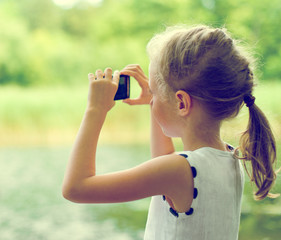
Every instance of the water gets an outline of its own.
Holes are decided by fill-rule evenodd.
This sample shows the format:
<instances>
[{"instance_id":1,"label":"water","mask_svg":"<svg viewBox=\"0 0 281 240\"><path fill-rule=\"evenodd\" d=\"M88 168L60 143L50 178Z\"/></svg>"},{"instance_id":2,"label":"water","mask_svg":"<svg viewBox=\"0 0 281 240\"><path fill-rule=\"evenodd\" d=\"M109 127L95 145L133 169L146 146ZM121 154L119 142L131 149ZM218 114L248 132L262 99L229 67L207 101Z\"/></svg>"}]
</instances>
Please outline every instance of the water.
<instances>
[{"instance_id":1,"label":"water","mask_svg":"<svg viewBox=\"0 0 281 240\"><path fill-rule=\"evenodd\" d=\"M68 157L70 152L69 148L44 148L26 149L0 149L0 168L2 171L0 178L0 240L19 240L42 239L59 240L116 239L128 240L131 239L142 239L143 231L146 219L147 210L149 203L149 199L129 203L106 205L80 205L69 202L61 196L61 187L64 173ZM100 172L114 171L120 170L125 167L130 167L136 164L141 157L149 156L150 155L138 146L122 151L118 148L112 146L98 153L100 159L104 159L100 167ZM120 157L119 162L111 156ZM126 163L131 157L134 162ZM113 156L108 152L114 152ZM139 153L134 157L136 151Z\"/></svg>"},{"instance_id":2,"label":"water","mask_svg":"<svg viewBox=\"0 0 281 240\"><path fill-rule=\"evenodd\" d=\"M104 240L112 239L119 240L142 240L150 198L133 202L118 204L82 205L69 202L61 196L61 187L64 173L70 151L70 147L62 148L43 148L12 148L0 149L0 167L1 171L0 180L0 240L7 240L83 240L91 240L95 239ZM243 203L244 208L242 213L239 240L262 240L281 239L281 223L280 202L270 201L266 204L258 205L247 200L252 197L248 194ZM116 171L134 166L149 158L149 149L145 146L114 146L99 147L97 168L99 173ZM265 210L258 213L256 209L260 209L260 206L266 206ZM271 214L265 214L268 209L273 209Z\"/></svg>"}]
</instances>

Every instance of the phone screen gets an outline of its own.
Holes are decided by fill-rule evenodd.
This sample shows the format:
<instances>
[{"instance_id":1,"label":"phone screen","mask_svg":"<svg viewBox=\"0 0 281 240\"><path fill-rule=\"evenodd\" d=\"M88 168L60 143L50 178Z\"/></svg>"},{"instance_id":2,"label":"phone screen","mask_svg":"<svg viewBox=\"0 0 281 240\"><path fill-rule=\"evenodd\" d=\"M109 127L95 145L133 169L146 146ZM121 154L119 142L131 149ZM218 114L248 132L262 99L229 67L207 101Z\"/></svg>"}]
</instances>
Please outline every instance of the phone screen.
<instances>
[{"instance_id":1,"label":"phone screen","mask_svg":"<svg viewBox=\"0 0 281 240\"><path fill-rule=\"evenodd\" d=\"M130 76L126 75L120 75L119 84L117 92L114 98L114 100L120 100L125 99L130 97Z\"/></svg>"}]
</instances>

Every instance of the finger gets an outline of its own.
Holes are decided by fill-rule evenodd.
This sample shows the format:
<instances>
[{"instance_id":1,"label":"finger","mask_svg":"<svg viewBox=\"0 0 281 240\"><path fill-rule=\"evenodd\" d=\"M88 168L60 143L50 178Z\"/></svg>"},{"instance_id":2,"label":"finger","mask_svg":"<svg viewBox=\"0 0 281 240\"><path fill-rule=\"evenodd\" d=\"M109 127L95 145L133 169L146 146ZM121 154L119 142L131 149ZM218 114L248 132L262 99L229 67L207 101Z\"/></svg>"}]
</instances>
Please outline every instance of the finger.
<instances>
[{"instance_id":1,"label":"finger","mask_svg":"<svg viewBox=\"0 0 281 240\"><path fill-rule=\"evenodd\" d=\"M89 73L88 76L88 80L91 81L95 80L95 75L93 73Z\"/></svg>"},{"instance_id":2,"label":"finger","mask_svg":"<svg viewBox=\"0 0 281 240\"><path fill-rule=\"evenodd\" d=\"M114 71L112 82L113 81L118 87L120 75L119 71L115 70L117 71Z\"/></svg>"},{"instance_id":3,"label":"finger","mask_svg":"<svg viewBox=\"0 0 281 240\"><path fill-rule=\"evenodd\" d=\"M123 70L122 68L121 74L127 74L129 73L133 75L130 75L134 77L134 75L139 74L142 72L142 68L137 64L129 64L131 65L127 65Z\"/></svg>"},{"instance_id":4,"label":"finger","mask_svg":"<svg viewBox=\"0 0 281 240\"><path fill-rule=\"evenodd\" d=\"M102 70L98 69L95 74L96 78L98 79L102 79L103 78L103 74Z\"/></svg>"},{"instance_id":5,"label":"finger","mask_svg":"<svg viewBox=\"0 0 281 240\"><path fill-rule=\"evenodd\" d=\"M123 70L121 71L128 69L138 69L139 70L140 69L141 71L141 68L139 64L130 64L126 66L125 66Z\"/></svg>"},{"instance_id":6,"label":"finger","mask_svg":"<svg viewBox=\"0 0 281 240\"><path fill-rule=\"evenodd\" d=\"M145 74L141 71L142 72L137 72L133 70L125 69L127 70L122 70L120 73L120 74L127 75L131 76L136 79L140 86L143 86L148 80L148 79Z\"/></svg>"},{"instance_id":7,"label":"finger","mask_svg":"<svg viewBox=\"0 0 281 240\"><path fill-rule=\"evenodd\" d=\"M136 65L129 65L124 68L120 73L120 74L124 74L129 75L135 77L139 76L139 77L148 79L147 78L141 67L139 65L135 64Z\"/></svg>"},{"instance_id":8,"label":"finger","mask_svg":"<svg viewBox=\"0 0 281 240\"><path fill-rule=\"evenodd\" d=\"M106 79L108 80L112 80L112 69L110 68L106 68L104 72L105 78Z\"/></svg>"},{"instance_id":9,"label":"finger","mask_svg":"<svg viewBox=\"0 0 281 240\"><path fill-rule=\"evenodd\" d=\"M139 67L140 68L133 66L129 66L125 67L123 70L122 68L121 74L124 74L129 73L133 75L137 75L142 73L143 72L141 68Z\"/></svg>"},{"instance_id":10,"label":"finger","mask_svg":"<svg viewBox=\"0 0 281 240\"><path fill-rule=\"evenodd\" d=\"M123 102L124 103L131 105L139 105L143 104L142 100L138 98L134 99L124 99Z\"/></svg>"},{"instance_id":11,"label":"finger","mask_svg":"<svg viewBox=\"0 0 281 240\"><path fill-rule=\"evenodd\" d=\"M131 65L128 65L124 67L121 71L121 72L126 70L134 68L133 67L132 63Z\"/></svg>"},{"instance_id":12,"label":"finger","mask_svg":"<svg viewBox=\"0 0 281 240\"><path fill-rule=\"evenodd\" d=\"M124 70L120 71L120 74L126 75L130 75L130 76L134 77L138 74L134 71L129 69L122 69Z\"/></svg>"},{"instance_id":13,"label":"finger","mask_svg":"<svg viewBox=\"0 0 281 240\"><path fill-rule=\"evenodd\" d=\"M132 105L132 100L130 99L125 99L121 102L128 104L128 105Z\"/></svg>"}]
</instances>

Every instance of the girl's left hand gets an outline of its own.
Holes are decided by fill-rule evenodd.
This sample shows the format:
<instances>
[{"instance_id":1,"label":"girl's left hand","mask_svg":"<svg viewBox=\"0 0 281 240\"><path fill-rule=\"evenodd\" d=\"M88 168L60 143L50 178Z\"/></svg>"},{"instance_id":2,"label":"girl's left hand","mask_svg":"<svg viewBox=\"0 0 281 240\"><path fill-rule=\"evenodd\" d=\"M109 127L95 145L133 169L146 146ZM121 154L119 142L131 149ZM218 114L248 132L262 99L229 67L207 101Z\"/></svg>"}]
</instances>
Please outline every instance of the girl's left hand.
<instances>
[{"instance_id":1,"label":"girl's left hand","mask_svg":"<svg viewBox=\"0 0 281 240\"><path fill-rule=\"evenodd\" d=\"M121 72L121 74L123 74L131 76L135 78L141 88L141 93L139 97L135 99L126 99L122 101L130 105L136 105L149 104L152 98L152 96L151 92L149 88L149 81L147 77L144 73L141 67L137 64L130 64L132 65L127 65Z\"/></svg>"},{"instance_id":2,"label":"girl's left hand","mask_svg":"<svg viewBox=\"0 0 281 240\"><path fill-rule=\"evenodd\" d=\"M94 108L98 110L99 111L103 111L108 112L115 104L114 97L117 91L119 82L119 75L120 75L118 71L115 71L113 77L112 76L112 69L110 68L106 68L103 74L102 70L96 70L95 75L92 73L88 73L89 85L88 108Z\"/></svg>"}]
</instances>

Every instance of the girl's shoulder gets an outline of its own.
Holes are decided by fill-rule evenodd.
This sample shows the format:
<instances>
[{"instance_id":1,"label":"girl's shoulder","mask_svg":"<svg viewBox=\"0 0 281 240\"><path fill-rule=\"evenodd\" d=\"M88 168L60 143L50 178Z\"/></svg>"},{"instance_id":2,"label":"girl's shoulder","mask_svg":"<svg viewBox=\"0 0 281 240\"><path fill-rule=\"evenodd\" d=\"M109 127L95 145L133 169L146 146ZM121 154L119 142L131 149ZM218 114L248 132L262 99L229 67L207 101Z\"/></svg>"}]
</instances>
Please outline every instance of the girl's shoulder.
<instances>
[{"instance_id":1,"label":"girl's shoulder","mask_svg":"<svg viewBox=\"0 0 281 240\"><path fill-rule=\"evenodd\" d=\"M190 154L192 153L188 152L182 153L175 153L170 155L164 156L160 158L163 162L166 170L162 172L162 176L165 180L165 193L160 195L165 195L166 200L168 201L170 206L177 212L185 212L189 210L192 203L193 197L194 186L193 179L195 174L194 169L187 160Z\"/></svg>"}]
</instances>

